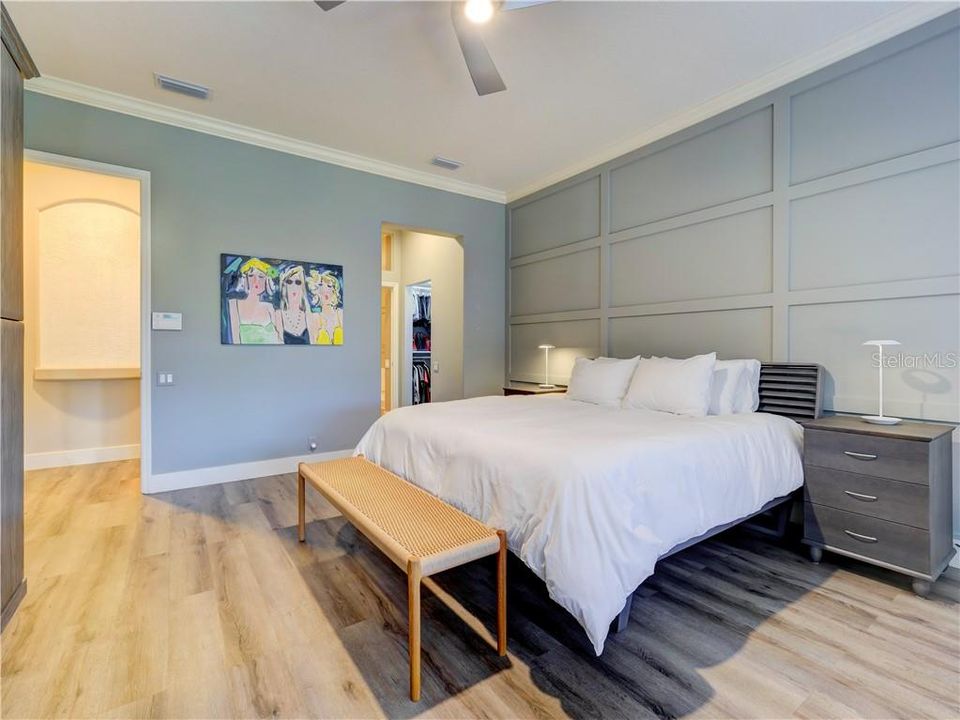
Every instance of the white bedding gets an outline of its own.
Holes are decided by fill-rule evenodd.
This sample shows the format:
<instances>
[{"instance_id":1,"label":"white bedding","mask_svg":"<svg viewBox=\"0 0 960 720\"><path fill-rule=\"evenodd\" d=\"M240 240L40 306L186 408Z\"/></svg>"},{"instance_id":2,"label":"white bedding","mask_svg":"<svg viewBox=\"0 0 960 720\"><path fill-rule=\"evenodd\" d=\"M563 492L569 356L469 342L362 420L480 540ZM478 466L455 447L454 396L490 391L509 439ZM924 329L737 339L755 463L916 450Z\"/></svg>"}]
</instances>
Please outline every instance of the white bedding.
<instances>
[{"instance_id":1,"label":"white bedding","mask_svg":"<svg viewBox=\"0 0 960 720\"><path fill-rule=\"evenodd\" d=\"M787 418L761 413L722 416L686 417L651 411L602 407L570 400L561 395L489 397L400 408L379 418L359 442L356 452L411 481L484 522L507 531L509 546L546 584L551 598L568 610L581 623L599 656L609 628L629 594L653 572L657 559L671 548L712 528L750 514L772 499L786 494L802 485L801 427Z\"/></svg>"}]
</instances>

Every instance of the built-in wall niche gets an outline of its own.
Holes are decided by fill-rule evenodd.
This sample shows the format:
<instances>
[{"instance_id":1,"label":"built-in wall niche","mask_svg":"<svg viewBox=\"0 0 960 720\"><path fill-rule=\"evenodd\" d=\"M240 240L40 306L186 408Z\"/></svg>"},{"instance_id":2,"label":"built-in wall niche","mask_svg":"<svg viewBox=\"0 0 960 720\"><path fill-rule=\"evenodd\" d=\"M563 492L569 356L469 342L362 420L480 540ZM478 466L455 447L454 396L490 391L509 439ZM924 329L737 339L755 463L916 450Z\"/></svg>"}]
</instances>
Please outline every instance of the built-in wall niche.
<instances>
[{"instance_id":1,"label":"built-in wall niche","mask_svg":"<svg viewBox=\"0 0 960 720\"><path fill-rule=\"evenodd\" d=\"M74 200L53 205L38 211L38 271L37 362L34 377L38 380L104 379L140 377L140 262L139 215L126 207L102 201Z\"/></svg>"}]
</instances>

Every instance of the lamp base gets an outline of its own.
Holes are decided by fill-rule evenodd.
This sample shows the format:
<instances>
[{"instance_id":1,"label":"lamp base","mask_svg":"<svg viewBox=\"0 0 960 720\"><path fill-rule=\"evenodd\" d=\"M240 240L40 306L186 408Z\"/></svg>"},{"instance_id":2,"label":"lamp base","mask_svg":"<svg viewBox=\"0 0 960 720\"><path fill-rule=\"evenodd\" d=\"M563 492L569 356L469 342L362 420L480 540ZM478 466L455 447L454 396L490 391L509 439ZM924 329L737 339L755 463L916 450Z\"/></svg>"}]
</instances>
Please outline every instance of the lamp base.
<instances>
[{"instance_id":1,"label":"lamp base","mask_svg":"<svg viewBox=\"0 0 960 720\"><path fill-rule=\"evenodd\" d=\"M868 423L882 425L895 425L901 423L903 419L887 416L861 416L862 420Z\"/></svg>"},{"instance_id":2,"label":"lamp base","mask_svg":"<svg viewBox=\"0 0 960 720\"><path fill-rule=\"evenodd\" d=\"M540 383L538 387L542 389L555 389L556 385L552 384Z\"/></svg>"}]
</instances>

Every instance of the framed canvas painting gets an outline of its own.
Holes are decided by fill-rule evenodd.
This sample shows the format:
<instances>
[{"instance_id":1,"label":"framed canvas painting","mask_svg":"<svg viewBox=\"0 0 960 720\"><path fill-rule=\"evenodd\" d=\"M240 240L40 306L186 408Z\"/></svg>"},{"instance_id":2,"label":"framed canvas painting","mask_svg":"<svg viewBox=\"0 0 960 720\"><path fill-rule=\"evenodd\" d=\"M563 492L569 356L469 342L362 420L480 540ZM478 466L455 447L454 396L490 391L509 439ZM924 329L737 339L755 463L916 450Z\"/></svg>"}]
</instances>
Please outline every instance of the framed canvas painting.
<instances>
[{"instance_id":1,"label":"framed canvas painting","mask_svg":"<svg viewBox=\"0 0 960 720\"><path fill-rule=\"evenodd\" d=\"M343 266L236 254L220 254L221 343L236 345L343 345Z\"/></svg>"}]
</instances>

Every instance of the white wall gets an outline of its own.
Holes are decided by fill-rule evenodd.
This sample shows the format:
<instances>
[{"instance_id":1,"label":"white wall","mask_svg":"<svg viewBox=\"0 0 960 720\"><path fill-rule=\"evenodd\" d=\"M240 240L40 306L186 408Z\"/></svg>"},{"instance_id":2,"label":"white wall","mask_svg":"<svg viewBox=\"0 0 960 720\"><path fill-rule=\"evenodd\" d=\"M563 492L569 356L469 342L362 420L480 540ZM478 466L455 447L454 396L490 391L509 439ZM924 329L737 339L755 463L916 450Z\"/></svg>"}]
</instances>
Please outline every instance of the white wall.
<instances>
[{"instance_id":1,"label":"white wall","mask_svg":"<svg viewBox=\"0 0 960 720\"><path fill-rule=\"evenodd\" d=\"M80 199L113 203L139 215L140 209L140 184L134 180L27 162L24 169L24 215L25 429L24 448L27 468L62 465L139 456L139 383L138 379L54 381L33 379L39 356L39 237L41 210L65 201ZM76 302L62 309L62 318L66 323L77 322L78 302L86 296L83 287L76 287ZM90 280L98 285L111 281L111 268L101 266L90 271ZM114 297L120 304L139 303L139 286L134 286L135 296L124 301L120 289ZM133 251L139 259L139 237L135 237Z\"/></svg>"},{"instance_id":2,"label":"white wall","mask_svg":"<svg viewBox=\"0 0 960 720\"><path fill-rule=\"evenodd\" d=\"M406 286L428 280L432 283L431 314L431 364L435 368L431 374L431 398L433 402L460 399L464 397L463 365L464 313L463 293L464 265L463 245L455 238L405 230L398 233L401 281L401 295L406 303ZM404 347L400 372L401 398L409 405L411 392L409 356L408 348Z\"/></svg>"}]
</instances>

